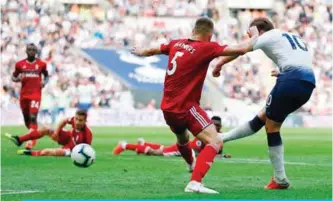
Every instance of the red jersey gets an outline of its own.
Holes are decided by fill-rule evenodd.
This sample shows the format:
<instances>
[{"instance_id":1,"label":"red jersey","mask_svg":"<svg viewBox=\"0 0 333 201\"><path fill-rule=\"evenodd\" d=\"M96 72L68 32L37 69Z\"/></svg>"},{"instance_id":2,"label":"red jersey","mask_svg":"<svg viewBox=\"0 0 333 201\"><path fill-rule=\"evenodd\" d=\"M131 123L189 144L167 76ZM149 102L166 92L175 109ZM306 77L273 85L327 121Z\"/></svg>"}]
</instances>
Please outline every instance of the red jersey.
<instances>
[{"instance_id":1,"label":"red jersey","mask_svg":"<svg viewBox=\"0 0 333 201\"><path fill-rule=\"evenodd\" d=\"M41 97L42 81L42 75L43 73L45 77L46 76L48 75L46 63L38 59L31 63L26 59L20 61L15 64L15 71L13 72L13 76L16 77L20 74L22 74L21 87L20 98L23 99L40 99Z\"/></svg>"},{"instance_id":2,"label":"red jersey","mask_svg":"<svg viewBox=\"0 0 333 201\"><path fill-rule=\"evenodd\" d=\"M68 148L72 149L78 144L85 143L91 145L92 139L92 133L91 131L87 125L85 125L84 129L81 131L76 130L75 127L74 121L74 117L70 118L67 121L68 124L71 124L72 128L71 137L70 135L70 140L66 146L66 148Z\"/></svg>"},{"instance_id":3,"label":"red jersey","mask_svg":"<svg viewBox=\"0 0 333 201\"><path fill-rule=\"evenodd\" d=\"M205 42L186 39L182 39L180 40L173 40L168 44L162 44L160 48L163 54L169 55L168 67L165 78L164 85L164 92L161 107L163 111L178 113L186 112L194 105L200 105L200 102L202 90L209 64L213 59L220 56L226 46L221 46L215 42Z\"/></svg>"}]
</instances>

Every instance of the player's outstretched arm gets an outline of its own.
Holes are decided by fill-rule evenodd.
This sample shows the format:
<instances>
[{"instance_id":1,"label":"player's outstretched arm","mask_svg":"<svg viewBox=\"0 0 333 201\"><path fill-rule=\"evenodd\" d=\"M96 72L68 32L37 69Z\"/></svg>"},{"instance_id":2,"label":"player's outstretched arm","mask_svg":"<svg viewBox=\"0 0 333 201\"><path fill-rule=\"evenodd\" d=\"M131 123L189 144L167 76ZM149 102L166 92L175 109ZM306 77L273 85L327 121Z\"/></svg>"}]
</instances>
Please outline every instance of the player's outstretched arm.
<instances>
[{"instance_id":1,"label":"player's outstretched arm","mask_svg":"<svg viewBox=\"0 0 333 201\"><path fill-rule=\"evenodd\" d=\"M51 148L46 148L48 149L38 150L18 150L17 153L19 155L38 156L70 156L70 150L58 148L53 149Z\"/></svg>"},{"instance_id":2,"label":"player's outstretched arm","mask_svg":"<svg viewBox=\"0 0 333 201\"><path fill-rule=\"evenodd\" d=\"M220 72L222 69L223 65L224 65L236 59L237 58L239 57L237 56L225 56L227 57L223 57L219 58L219 59L214 68L212 73L213 75L213 77L218 77L220 76Z\"/></svg>"},{"instance_id":3,"label":"player's outstretched arm","mask_svg":"<svg viewBox=\"0 0 333 201\"><path fill-rule=\"evenodd\" d=\"M49 80L49 76L46 65L45 66L42 72L43 76L44 74L44 79L42 84L42 88L43 87L47 84Z\"/></svg>"},{"instance_id":4,"label":"player's outstretched arm","mask_svg":"<svg viewBox=\"0 0 333 201\"><path fill-rule=\"evenodd\" d=\"M13 82L20 82L21 80L20 72L21 74L21 72L19 67L17 63L15 66L15 71L13 73L11 78Z\"/></svg>"},{"instance_id":5,"label":"player's outstretched arm","mask_svg":"<svg viewBox=\"0 0 333 201\"><path fill-rule=\"evenodd\" d=\"M52 137L53 139L57 139L57 137L61 131L66 125L67 124L68 124L70 120L69 119L65 119L61 121L58 125Z\"/></svg>"},{"instance_id":6,"label":"player's outstretched arm","mask_svg":"<svg viewBox=\"0 0 333 201\"><path fill-rule=\"evenodd\" d=\"M162 54L162 52L160 48L153 48L143 49L133 48L131 51L131 53L137 56L143 57L157 55Z\"/></svg>"},{"instance_id":7,"label":"player's outstretched arm","mask_svg":"<svg viewBox=\"0 0 333 201\"><path fill-rule=\"evenodd\" d=\"M246 54L248 52L249 52L253 51L253 47L257 40L259 36L259 32L256 26L252 26L254 27L250 27L248 31L248 35L252 37L251 38L237 45L233 46L227 46L223 51L221 54L221 56L238 56Z\"/></svg>"}]
</instances>

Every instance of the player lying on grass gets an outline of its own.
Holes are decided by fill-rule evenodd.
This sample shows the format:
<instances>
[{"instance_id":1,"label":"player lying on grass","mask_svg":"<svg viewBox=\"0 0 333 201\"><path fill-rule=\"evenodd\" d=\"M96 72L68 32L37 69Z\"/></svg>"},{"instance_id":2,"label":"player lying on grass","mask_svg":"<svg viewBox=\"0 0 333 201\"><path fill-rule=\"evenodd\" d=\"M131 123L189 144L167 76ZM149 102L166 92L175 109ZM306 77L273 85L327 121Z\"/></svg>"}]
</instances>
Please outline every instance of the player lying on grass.
<instances>
[{"instance_id":1,"label":"player lying on grass","mask_svg":"<svg viewBox=\"0 0 333 201\"><path fill-rule=\"evenodd\" d=\"M251 22L250 26L256 26L260 35L257 40L248 51L249 52L260 49L276 64L280 71L272 70L272 76L276 76L277 80L275 85L267 99L266 106L254 119L245 124L235 128L222 136L224 142L230 141L252 135L260 130L264 125L266 130L268 143L269 157L274 170L274 176L265 188L268 189L285 189L289 187L289 182L285 173L284 160L284 149L280 133L281 126L288 115L296 110L306 103L310 98L315 87L315 77L312 68L312 58L311 54L308 50L306 44L296 35L281 30L275 29L272 23L266 18L257 18ZM213 72L213 76L219 76L222 66L237 57L223 57L217 64Z\"/></svg>"},{"instance_id":2,"label":"player lying on grass","mask_svg":"<svg viewBox=\"0 0 333 201\"><path fill-rule=\"evenodd\" d=\"M18 61L15 65L15 70L12 75L12 82L21 82L20 101L20 105L24 119L26 127L30 130L37 130L37 121L38 113L42 96L42 88L48 83L49 77L46 63L41 60L37 58L37 47L32 43L27 45L26 50L27 58L23 60ZM34 141L29 141L26 145L26 149L31 149L36 144L36 140L32 140ZM42 79L44 75L44 80Z\"/></svg>"},{"instance_id":3,"label":"player lying on grass","mask_svg":"<svg viewBox=\"0 0 333 201\"><path fill-rule=\"evenodd\" d=\"M87 118L87 112L83 110L78 110L74 117L62 120L58 126L56 130L53 130L45 127L38 130L33 130L26 134L21 136L13 136L7 133L4 135L18 146L21 146L22 143L27 141L41 138L45 136L49 136L52 140L56 141L59 145L63 145L62 148L49 148L41 150L17 150L19 155L44 156L69 156L73 148L78 144L84 143L91 144L92 140L92 133L86 124ZM72 127L72 131L67 131L63 128L69 123Z\"/></svg>"},{"instance_id":4,"label":"player lying on grass","mask_svg":"<svg viewBox=\"0 0 333 201\"><path fill-rule=\"evenodd\" d=\"M233 47L225 45L222 46L215 42L211 42L214 30L214 23L208 18L202 17L197 20L193 29L191 38L185 38L176 40L172 40L168 43L154 48L133 49L132 53L138 56L144 57L163 54L168 55L169 59L164 82L163 96L161 106L165 121L177 138L177 146L179 151L189 167L193 170L190 180L184 190L185 192L218 194L218 192L202 185L202 180L214 162L214 158L223 146L223 142L206 113L200 106L200 100L204 82L208 68L210 62L216 58L222 56L235 56L244 54L255 41L259 33L256 28L252 28L248 31L252 33L250 40ZM206 144L202 151L198 155L196 160L189 143L189 131L198 139Z\"/></svg>"},{"instance_id":5,"label":"player lying on grass","mask_svg":"<svg viewBox=\"0 0 333 201\"><path fill-rule=\"evenodd\" d=\"M127 150L136 151L137 154L155 155L160 156L181 156L181 155L177 147L177 143L169 146L164 146L160 144L145 142L145 140L141 138L139 138L137 144L133 144L127 143L124 141L119 143L115 148L113 152L114 155L118 155L124 151ZM195 139L189 142L191 149L198 153L202 150L205 145L199 140L195 138ZM218 133L221 134L222 123L221 122L221 118L217 116L212 116L212 120ZM225 158L231 158L231 154L223 154L221 149L218 154Z\"/></svg>"}]
</instances>

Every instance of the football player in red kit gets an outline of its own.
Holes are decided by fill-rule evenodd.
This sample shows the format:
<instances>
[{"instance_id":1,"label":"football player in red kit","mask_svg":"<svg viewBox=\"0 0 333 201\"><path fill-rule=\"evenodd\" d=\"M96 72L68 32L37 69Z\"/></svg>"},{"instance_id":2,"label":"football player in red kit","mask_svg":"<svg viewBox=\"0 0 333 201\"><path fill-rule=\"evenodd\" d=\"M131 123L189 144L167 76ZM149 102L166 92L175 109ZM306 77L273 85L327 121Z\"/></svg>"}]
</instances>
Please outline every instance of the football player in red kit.
<instances>
[{"instance_id":1,"label":"football player in red kit","mask_svg":"<svg viewBox=\"0 0 333 201\"><path fill-rule=\"evenodd\" d=\"M203 17L197 20L190 39L171 40L168 44L163 44L159 47L155 48L141 49L133 49L132 53L138 56L149 56L163 54L168 55L169 57L164 84L164 91L161 106L164 116L166 122L177 137L177 147L182 156L189 166L193 171L190 181L185 188L185 192L192 192L217 194L218 192L203 186L201 182L213 163L215 157L221 148L223 143L207 114L200 106L200 102L203 85L210 62L214 59L221 56L236 56L245 54L258 37L259 33L254 32L250 39L243 44L233 47L225 45L222 46L215 42L210 42L214 31L214 24L209 18ZM187 130L206 145L199 154L196 161L189 143L189 134Z\"/></svg>"},{"instance_id":2,"label":"football player in red kit","mask_svg":"<svg viewBox=\"0 0 333 201\"><path fill-rule=\"evenodd\" d=\"M37 47L33 44L28 44L26 50L27 58L23 60L19 61L15 64L15 70L12 75L12 81L17 82L21 82L20 102L20 106L23 114L24 120L26 126L30 131L37 130L37 117L40 105L41 99L42 89L47 83L49 78L46 63L36 57L37 51ZM32 140L26 144L26 149L30 149L36 144L36 140ZM42 79L42 75L44 76L44 80Z\"/></svg>"},{"instance_id":3,"label":"football player in red kit","mask_svg":"<svg viewBox=\"0 0 333 201\"><path fill-rule=\"evenodd\" d=\"M48 128L41 128L38 130L34 130L25 135L19 136L13 136L7 133L4 135L12 141L18 146L19 146L24 142L29 140L33 140L41 138L47 135L55 141L60 145L62 145L62 148L51 148L40 150L17 150L19 155L44 156L69 156L73 148L78 144L84 143L91 144L92 140L92 132L86 124L87 118L87 112L83 110L77 111L75 116L71 118L65 119L61 121L56 130ZM69 123L72 127L72 131L67 131L63 129Z\"/></svg>"},{"instance_id":4,"label":"football player in red kit","mask_svg":"<svg viewBox=\"0 0 333 201\"><path fill-rule=\"evenodd\" d=\"M136 151L137 154L155 155L160 156L180 156L180 154L178 150L177 144L174 144L169 146L165 146L161 144L146 142L141 138L139 138L137 144L133 144L127 143L123 141L118 144L113 151L113 155L118 155L124 151L127 150ZM191 141L190 142L190 146L194 151L198 153L203 149L205 145L199 140L195 138ZM217 116L213 116L212 119L213 122L217 132L221 135L222 134L221 129L222 127L221 118ZM219 153L222 157L227 158L231 158L231 154L223 154L221 149Z\"/></svg>"}]
</instances>

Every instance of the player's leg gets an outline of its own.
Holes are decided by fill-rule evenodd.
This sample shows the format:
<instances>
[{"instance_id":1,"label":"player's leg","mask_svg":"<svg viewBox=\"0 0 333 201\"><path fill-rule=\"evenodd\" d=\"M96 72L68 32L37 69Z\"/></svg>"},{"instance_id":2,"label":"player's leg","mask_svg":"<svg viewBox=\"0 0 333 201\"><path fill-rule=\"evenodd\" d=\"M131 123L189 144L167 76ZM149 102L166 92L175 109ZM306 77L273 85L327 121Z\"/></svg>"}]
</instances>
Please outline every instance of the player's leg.
<instances>
[{"instance_id":1,"label":"player's leg","mask_svg":"<svg viewBox=\"0 0 333 201\"><path fill-rule=\"evenodd\" d=\"M179 152L183 158L186 162L187 163L189 172L192 172L195 166L196 161L195 154L190 145L189 140L190 135L188 131L186 130L183 131L172 128L172 129L176 135L177 139L177 141L176 145Z\"/></svg>"},{"instance_id":2,"label":"player's leg","mask_svg":"<svg viewBox=\"0 0 333 201\"><path fill-rule=\"evenodd\" d=\"M183 158L186 162L188 166L189 171L191 172L194 168L196 159L195 160L195 155L192 150L190 146L189 139L189 134L186 129L188 124L187 119L188 113L178 114L166 112L164 110L163 114L166 122L169 126L173 133L176 134L177 140L177 146L178 150Z\"/></svg>"},{"instance_id":3,"label":"player's leg","mask_svg":"<svg viewBox=\"0 0 333 201\"><path fill-rule=\"evenodd\" d=\"M163 147L164 146L158 143L147 142L142 138L138 138L137 142L138 142L139 145L143 145L148 146L153 149L162 149Z\"/></svg>"},{"instance_id":4,"label":"player's leg","mask_svg":"<svg viewBox=\"0 0 333 201\"><path fill-rule=\"evenodd\" d=\"M258 132L265 124L266 117L265 112L265 108L257 114L252 120L234 128L234 129L231 130L222 134L220 134L220 137L222 137L224 143L230 141L239 139L250 136Z\"/></svg>"},{"instance_id":5,"label":"player's leg","mask_svg":"<svg viewBox=\"0 0 333 201\"><path fill-rule=\"evenodd\" d=\"M44 137L46 135L51 135L51 130L45 127L40 128L42 129L36 130L29 130L29 132L28 133L21 136L12 136L11 134L7 133L5 133L5 137L6 137L12 141L12 142L18 146L21 146L22 144L23 143L30 140L35 140Z\"/></svg>"},{"instance_id":6,"label":"player's leg","mask_svg":"<svg viewBox=\"0 0 333 201\"><path fill-rule=\"evenodd\" d=\"M288 115L293 112L299 108L308 101L311 96L313 89L313 84L301 81L297 81L291 80L292 81L277 82L277 83L268 98L266 105L266 122L265 126L267 135L268 146L269 152L269 156L274 172L274 177L271 181L265 188L270 189L285 189L289 187L289 182L286 175L284 164L284 147L282 141L280 130L283 122Z\"/></svg>"},{"instance_id":7,"label":"player's leg","mask_svg":"<svg viewBox=\"0 0 333 201\"><path fill-rule=\"evenodd\" d=\"M19 155L38 156L70 156L71 151L67 149L57 148L56 149L52 149L34 150L18 150L17 153Z\"/></svg>"},{"instance_id":8,"label":"player's leg","mask_svg":"<svg viewBox=\"0 0 333 201\"><path fill-rule=\"evenodd\" d=\"M30 120L30 116L29 111L30 105L30 101L25 99L20 99L20 106L23 116L25 125L29 130Z\"/></svg>"},{"instance_id":9,"label":"player's leg","mask_svg":"<svg viewBox=\"0 0 333 201\"><path fill-rule=\"evenodd\" d=\"M128 143L125 141L123 141L119 142L117 146L113 149L113 153L114 155L118 155L124 151L126 150L137 151L138 154L144 153L142 151L138 151L138 147L141 145L147 147L149 147L154 150L160 149L164 146L163 145L154 143L145 142L145 140L141 138L138 139L138 144L134 144Z\"/></svg>"},{"instance_id":10,"label":"player's leg","mask_svg":"<svg viewBox=\"0 0 333 201\"><path fill-rule=\"evenodd\" d=\"M37 120L38 114L40 103L40 99L34 99L36 100L31 100L30 102L29 119L30 117L29 125L29 129L32 130L37 130L38 128ZM27 142L25 149L31 149L36 145L37 141L35 138L34 140Z\"/></svg>"},{"instance_id":11,"label":"player's leg","mask_svg":"<svg viewBox=\"0 0 333 201\"><path fill-rule=\"evenodd\" d=\"M134 144L128 143L126 141L123 141L119 142L117 146L113 149L113 154L115 155L119 155L121 153L126 150L136 151L137 147L138 149L138 144Z\"/></svg>"},{"instance_id":12,"label":"player's leg","mask_svg":"<svg viewBox=\"0 0 333 201\"><path fill-rule=\"evenodd\" d=\"M190 109L189 115L188 120L189 118L189 129L193 134L198 139L206 145L203 149L198 155L195 167L191 176L191 180L185 189L185 192L189 192L210 193L215 194L219 192L212 190L205 187L201 184L202 180L206 174L209 170L214 161L214 159L217 154L222 147L223 143L221 138L219 137L215 127L212 123L210 117L209 119L207 115L200 107L196 106Z\"/></svg>"},{"instance_id":13,"label":"player's leg","mask_svg":"<svg viewBox=\"0 0 333 201\"><path fill-rule=\"evenodd\" d=\"M180 152L178 150L177 144L172 144L174 145L167 146L162 149L158 149L162 152L162 155L166 157L173 156L181 156Z\"/></svg>"},{"instance_id":14,"label":"player's leg","mask_svg":"<svg viewBox=\"0 0 333 201\"><path fill-rule=\"evenodd\" d=\"M38 128L37 123L37 119L38 113L31 113L29 116L30 121L29 126L30 130L35 130L36 132ZM27 149L31 149L36 145L37 141L38 138L27 142L25 148Z\"/></svg>"}]
</instances>

